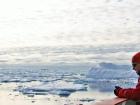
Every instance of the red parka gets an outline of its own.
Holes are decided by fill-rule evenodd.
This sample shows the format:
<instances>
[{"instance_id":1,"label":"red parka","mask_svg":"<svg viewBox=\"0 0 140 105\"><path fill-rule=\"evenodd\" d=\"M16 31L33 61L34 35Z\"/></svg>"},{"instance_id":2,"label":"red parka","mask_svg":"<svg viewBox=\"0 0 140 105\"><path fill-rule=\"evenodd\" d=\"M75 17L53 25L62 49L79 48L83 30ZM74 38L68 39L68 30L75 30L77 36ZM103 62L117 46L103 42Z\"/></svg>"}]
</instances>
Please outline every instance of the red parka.
<instances>
[{"instance_id":1,"label":"red parka","mask_svg":"<svg viewBox=\"0 0 140 105\"><path fill-rule=\"evenodd\" d=\"M117 96L121 98L126 98L132 100L140 100L140 78L139 76L138 82L135 88L129 88L125 89L121 88L118 93Z\"/></svg>"}]
</instances>

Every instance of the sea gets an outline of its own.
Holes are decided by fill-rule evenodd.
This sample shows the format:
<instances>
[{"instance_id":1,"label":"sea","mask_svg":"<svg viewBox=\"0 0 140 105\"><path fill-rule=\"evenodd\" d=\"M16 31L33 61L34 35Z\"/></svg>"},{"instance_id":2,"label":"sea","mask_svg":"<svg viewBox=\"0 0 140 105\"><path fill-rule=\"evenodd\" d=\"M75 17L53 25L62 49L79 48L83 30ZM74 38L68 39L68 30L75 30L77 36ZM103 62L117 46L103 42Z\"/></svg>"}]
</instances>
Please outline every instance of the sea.
<instances>
[{"instance_id":1,"label":"sea","mask_svg":"<svg viewBox=\"0 0 140 105\"><path fill-rule=\"evenodd\" d=\"M85 46L84 48L81 46L68 46L64 47L54 48L46 47L32 47L9 49L0 51L0 57L9 56L1 61L0 70L0 85L3 90L9 90L14 93L15 92L21 95L31 98L34 104L37 101L33 98L38 96L47 97L47 101L60 101L55 103L51 103L50 105L79 105L81 104L86 105L90 105L96 102L101 100L115 97L113 91L115 86L120 86L124 88L135 87L138 77L135 72L132 68L129 62L129 56L135 52L139 47L135 47L132 52L126 52L132 47L126 46L119 47L106 46L105 48L101 48L92 46ZM10 63L12 62L17 62L11 65ZM4 88L5 85L7 85L7 88Z\"/></svg>"}]
</instances>

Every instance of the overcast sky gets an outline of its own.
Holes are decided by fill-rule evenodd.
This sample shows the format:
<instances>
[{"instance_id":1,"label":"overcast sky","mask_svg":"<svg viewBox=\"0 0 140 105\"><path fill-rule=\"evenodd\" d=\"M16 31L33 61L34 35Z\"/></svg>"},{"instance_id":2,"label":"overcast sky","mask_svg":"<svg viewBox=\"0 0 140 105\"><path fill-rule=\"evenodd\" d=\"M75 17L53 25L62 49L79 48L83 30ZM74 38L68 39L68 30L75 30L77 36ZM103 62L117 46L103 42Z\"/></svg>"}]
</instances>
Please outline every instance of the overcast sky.
<instances>
[{"instance_id":1,"label":"overcast sky","mask_svg":"<svg viewBox=\"0 0 140 105\"><path fill-rule=\"evenodd\" d=\"M140 35L140 1L138 0L0 0L0 48L11 47L34 46L62 45L71 45L84 44L82 45L89 44L93 45L112 44L120 44L125 43L123 44L139 43Z\"/></svg>"}]
</instances>

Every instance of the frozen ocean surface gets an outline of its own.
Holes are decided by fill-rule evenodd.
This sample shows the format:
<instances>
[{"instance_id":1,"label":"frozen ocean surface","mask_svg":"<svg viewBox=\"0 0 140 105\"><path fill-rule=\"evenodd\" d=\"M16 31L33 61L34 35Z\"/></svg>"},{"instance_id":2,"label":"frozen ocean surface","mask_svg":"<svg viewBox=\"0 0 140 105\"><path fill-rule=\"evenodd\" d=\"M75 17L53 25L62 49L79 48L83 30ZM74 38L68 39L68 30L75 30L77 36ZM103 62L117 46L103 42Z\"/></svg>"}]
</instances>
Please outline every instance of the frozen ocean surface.
<instances>
[{"instance_id":1,"label":"frozen ocean surface","mask_svg":"<svg viewBox=\"0 0 140 105\"><path fill-rule=\"evenodd\" d=\"M19 85L17 89L14 90L24 93L23 94L41 95L50 94L54 94L62 96L69 96L72 92L81 91L87 91L87 86L84 86L86 85L79 83L81 84L74 82L77 80L85 78L86 73L85 75L84 71L78 72L80 71L71 71L59 70L60 69L59 66L56 70L56 68L46 67L47 66L36 67L17 67L13 66L15 67L5 67L3 70L1 67L0 73L1 77L0 78L1 83L10 83L12 82L19 83ZM52 70L48 70L50 69L52 69ZM30 84L30 85L28 84L29 82Z\"/></svg>"}]
</instances>

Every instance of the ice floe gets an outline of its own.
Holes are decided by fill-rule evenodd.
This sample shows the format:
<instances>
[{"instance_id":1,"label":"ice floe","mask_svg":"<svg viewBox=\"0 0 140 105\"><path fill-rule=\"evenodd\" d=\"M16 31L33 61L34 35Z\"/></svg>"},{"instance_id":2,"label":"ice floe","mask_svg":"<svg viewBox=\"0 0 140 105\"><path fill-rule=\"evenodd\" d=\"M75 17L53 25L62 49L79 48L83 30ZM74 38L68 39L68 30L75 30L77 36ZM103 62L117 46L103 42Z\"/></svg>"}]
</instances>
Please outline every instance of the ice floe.
<instances>
[{"instance_id":1,"label":"ice floe","mask_svg":"<svg viewBox=\"0 0 140 105\"><path fill-rule=\"evenodd\" d=\"M85 85L81 84L75 84L71 82L59 81L53 81L55 82L43 83L41 85L37 85L25 87L20 87L16 90L22 92L24 94L28 94L26 95L30 94L41 95L49 94L53 94L63 96L69 96L72 92L79 91L86 91L87 89L87 87Z\"/></svg>"}]
</instances>

